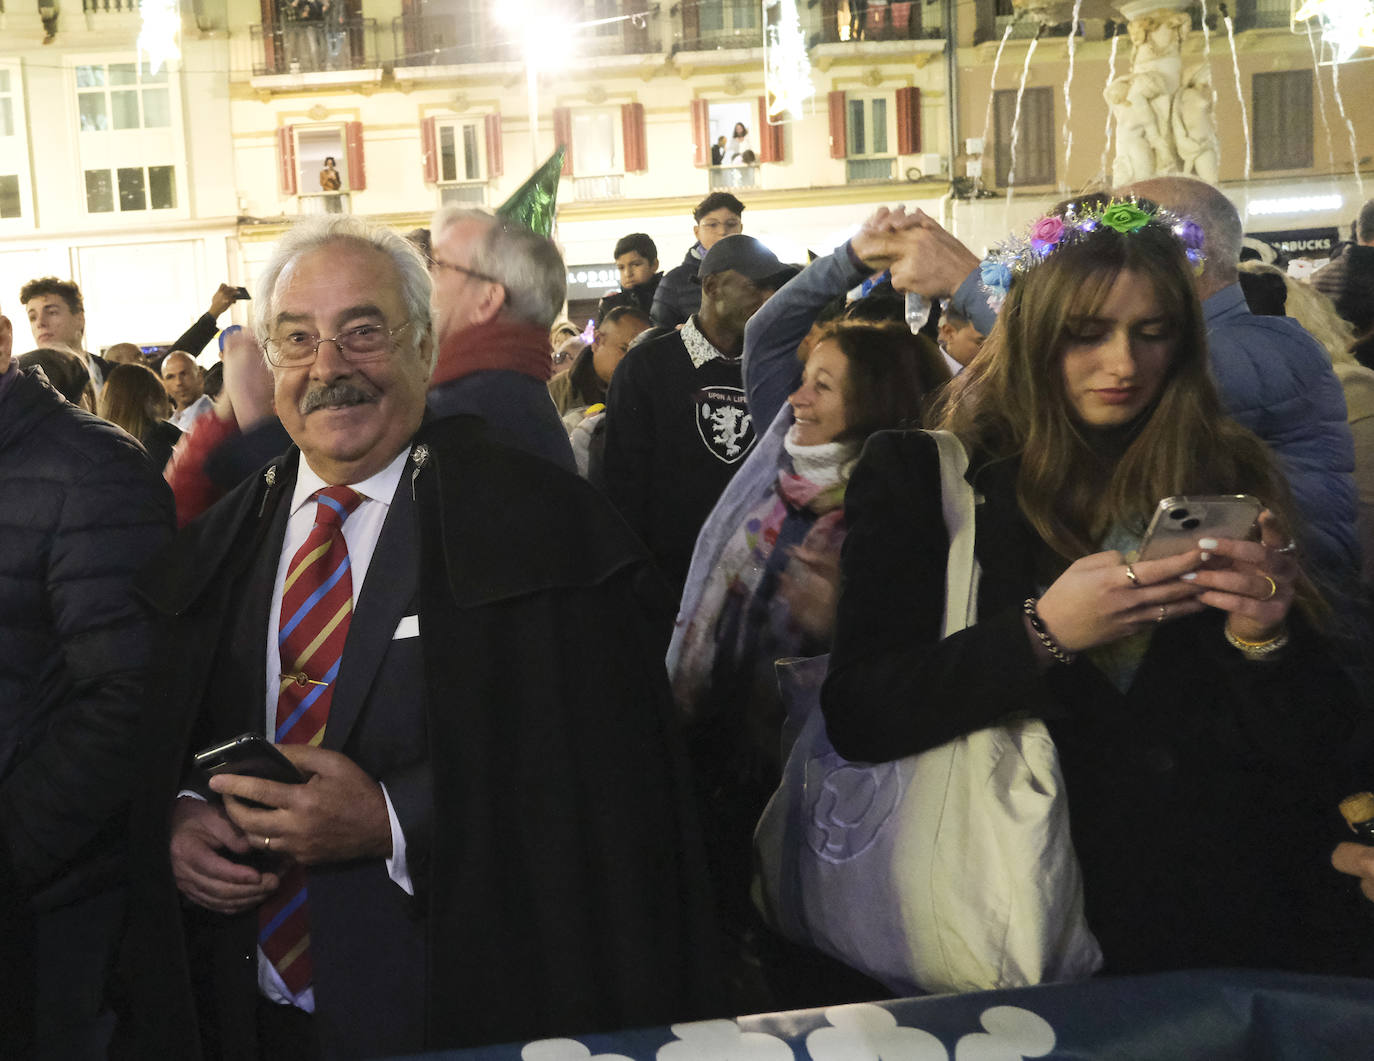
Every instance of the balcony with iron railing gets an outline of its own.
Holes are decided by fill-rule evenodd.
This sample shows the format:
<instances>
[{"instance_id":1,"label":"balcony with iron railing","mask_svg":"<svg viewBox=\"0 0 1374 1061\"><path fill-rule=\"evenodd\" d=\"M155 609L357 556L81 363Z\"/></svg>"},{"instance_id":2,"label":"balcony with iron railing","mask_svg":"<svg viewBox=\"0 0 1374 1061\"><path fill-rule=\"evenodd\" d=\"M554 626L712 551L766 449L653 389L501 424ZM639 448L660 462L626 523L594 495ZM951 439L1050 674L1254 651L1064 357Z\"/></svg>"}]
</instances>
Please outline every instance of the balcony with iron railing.
<instances>
[{"instance_id":1,"label":"balcony with iron railing","mask_svg":"<svg viewBox=\"0 0 1374 1061\"><path fill-rule=\"evenodd\" d=\"M340 191L338 192L307 193L298 195L298 215L340 214L351 214L350 193Z\"/></svg>"},{"instance_id":2,"label":"balcony with iron railing","mask_svg":"<svg viewBox=\"0 0 1374 1061\"><path fill-rule=\"evenodd\" d=\"M884 182L893 180L895 159L890 158L852 158L846 160L846 183Z\"/></svg>"},{"instance_id":3,"label":"balcony with iron railing","mask_svg":"<svg viewBox=\"0 0 1374 1061\"><path fill-rule=\"evenodd\" d=\"M398 16L392 21L392 32L396 68L437 67L519 61L521 56L518 40L510 33L497 30L478 10L460 8L451 14Z\"/></svg>"},{"instance_id":4,"label":"balcony with iron railing","mask_svg":"<svg viewBox=\"0 0 1374 1061\"><path fill-rule=\"evenodd\" d=\"M250 26L253 77L257 78L284 75L331 75L311 78L323 82L339 82L380 79L381 66L377 51L375 18L361 18L336 21L298 21L272 26L258 24Z\"/></svg>"},{"instance_id":5,"label":"balcony with iron railing","mask_svg":"<svg viewBox=\"0 0 1374 1061\"><path fill-rule=\"evenodd\" d=\"M679 0L670 8L673 19L673 53L762 48L764 38L762 7L756 0Z\"/></svg>"},{"instance_id":6,"label":"balcony with iron railing","mask_svg":"<svg viewBox=\"0 0 1374 1061\"><path fill-rule=\"evenodd\" d=\"M710 191L744 188L753 188L759 185L760 166L756 164L750 165L718 166L708 167Z\"/></svg>"},{"instance_id":7,"label":"balcony with iron railing","mask_svg":"<svg viewBox=\"0 0 1374 1061\"><path fill-rule=\"evenodd\" d=\"M822 44L901 41L919 39L938 39L944 34L938 24L926 25L925 5L919 0L896 0L890 3L870 4L860 0L850 0L846 6L839 0L821 0L819 29L809 38L812 45Z\"/></svg>"},{"instance_id":8,"label":"balcony with iron railing","mask_svg":"<svg viewBox=\"0 0 1374 1061\"><path fill-rule=\"evenodd\" d=\"M401 15L391 22L397 67L404 69L524 61L518 31L498 26L486 6L468 2L459 4L444 14ZM579 18L569 23L566 45L580 59L607 56L636 56L662 53L664 45L659 7L645 0L589 0L576 11Z\"/></svg>"}]
</instances>

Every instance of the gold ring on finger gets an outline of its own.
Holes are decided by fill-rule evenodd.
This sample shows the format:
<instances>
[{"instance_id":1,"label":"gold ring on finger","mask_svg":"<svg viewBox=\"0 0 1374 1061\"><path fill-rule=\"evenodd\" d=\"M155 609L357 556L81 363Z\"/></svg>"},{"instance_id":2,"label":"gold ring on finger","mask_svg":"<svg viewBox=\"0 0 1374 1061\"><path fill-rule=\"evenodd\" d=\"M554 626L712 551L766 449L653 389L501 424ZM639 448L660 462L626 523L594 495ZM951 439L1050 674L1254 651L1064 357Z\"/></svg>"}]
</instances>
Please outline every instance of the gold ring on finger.
<instances>
[{"instance_id":1,"label":"gold ring on finger","mask_svg":"<svg viewBox=\"0 0 1374 1061\"><path fill-rule=\"evenodd\" d=\"M1274 579L1268 575L1261 574L1261 577L1265 579L1269 586L1269 593L1260 600L1265 601L1272 600L1276 595L1278 590L1278 586Z\"/></svg>"},{"instance_id":2,"label":"gold ring on finger","mask_svg":"<svg viewBox=\"0 0 1374 1061\"><path fill-rule=\"evenodd\" d=\"M1164 622L1167 616L1167 604L1159 604L1159 613L1156 619L1156 623L1160 623Z\"/></svg>"},{"instance_id":3,"label":"gold ring on finger","mask_svg":"<svg viewBox=\"0 0 1374 1061\"><path fill-rule=\"evenodd\" d=\"M1133 568L1133 566L1129 561L1124 564L1126 576L1133 586L1138 588L1140 584L1138 577Z\"/></svg>"},{"instance_id":4,"label":"gold ring on finger","mask_svg":"<svg viewBox=\"0 0 1374 1061\"><path fill-rule=\"evenodd\" d=\"M270 837L264 836L263 839L263 846L264 850L270 849L271 839Z\"/></svg>"}]
</instances>

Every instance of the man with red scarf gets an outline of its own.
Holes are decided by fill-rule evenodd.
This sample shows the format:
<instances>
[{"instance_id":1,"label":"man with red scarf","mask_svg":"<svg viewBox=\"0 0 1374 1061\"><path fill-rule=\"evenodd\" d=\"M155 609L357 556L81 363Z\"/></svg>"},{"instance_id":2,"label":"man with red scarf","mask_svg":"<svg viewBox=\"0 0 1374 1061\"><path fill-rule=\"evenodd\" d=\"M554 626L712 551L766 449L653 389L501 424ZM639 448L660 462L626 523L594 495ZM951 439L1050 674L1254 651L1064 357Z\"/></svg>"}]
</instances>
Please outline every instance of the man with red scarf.
<instances>
[{"instance_id":1,"label":"man with red scarf","mask_svg":"<svg viewBox=\"0 0 1374 1061\"><path fill-rule=\"evenodd\" d=\"M566 273L560 253L551 241L516 223L479 210L449 207L436 214L431 229L431 268L434 314L439 350L427 400L434 415L475 414L487 421L491 439L530 452L575 472L576 466L567 435L546 387L553 370L548 330L560 311L566 295Z\"/></svg>"}]
</instances>

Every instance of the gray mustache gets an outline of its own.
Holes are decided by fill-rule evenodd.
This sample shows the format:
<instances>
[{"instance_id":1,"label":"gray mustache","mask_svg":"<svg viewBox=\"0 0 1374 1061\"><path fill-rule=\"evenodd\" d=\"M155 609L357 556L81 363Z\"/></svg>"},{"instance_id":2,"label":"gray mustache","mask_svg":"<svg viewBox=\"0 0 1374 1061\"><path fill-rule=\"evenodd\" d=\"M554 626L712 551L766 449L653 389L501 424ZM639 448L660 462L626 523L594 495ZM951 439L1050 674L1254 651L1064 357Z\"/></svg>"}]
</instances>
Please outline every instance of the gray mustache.
<instances>
[{"instance_id":1,"label":"gray mustache","mask_svg":"<svg viewBox=\"0 0 1374 1061\"><path fill-rule=\"evenodd\" d=\"M372 403L378 399L376 393L353 382L342 380L320 386L306 393L299 403L300 415L306 415L322 407L329 406L347 406Z\"/></svg>"}]
</instances>

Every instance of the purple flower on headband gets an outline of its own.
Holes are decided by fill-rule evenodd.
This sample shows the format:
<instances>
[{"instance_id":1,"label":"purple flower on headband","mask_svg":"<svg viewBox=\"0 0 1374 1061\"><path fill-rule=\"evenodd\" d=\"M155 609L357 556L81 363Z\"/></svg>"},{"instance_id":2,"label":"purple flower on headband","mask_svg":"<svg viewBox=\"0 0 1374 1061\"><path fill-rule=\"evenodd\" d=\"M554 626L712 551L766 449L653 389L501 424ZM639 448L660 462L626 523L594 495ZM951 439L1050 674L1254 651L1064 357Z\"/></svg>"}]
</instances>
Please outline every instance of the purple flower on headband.
<instances>
[{"instance_id":1,"label":"purple flower on headband","mask_svg":"<svg viewBox=\"0 0 1374 1061\"><path fill-rule=\"evenodd\" d=\"M1196 222L1184 219L1174 227L1174 233L1186 247L1195 250L1201 250L1204 244L1204 233L1201 227Z\"/></svg>"},{"instance_id":2,"label":"purple flower on headband","mask_svg":"<svg viewBox=\"0 0 1374 1061\"><path fill-rule=\"evenodd\" d=\"M1042 254L1046 253L1056 245L1062 237L1064 232L1064 225L1060 218L1052 216L1047 216L1036 222L1031 230L1031 245L1036 252Z\"/></svg>"},{"instance_id":3,"label":"purple flower on headband","mask_svg":"<svg viewBox=\"0 0 1374 1061\"><path fill-rule=\"evenodd\" d=\"M1204 269L1206 259L1201 251L1192 247L1188 247L1185 252L1188 260L1192 265L1196 275L1201 275Z\"/></svg>"},{"instance_id":4,"label":"purple flower on headband","mask_svg":"<svg viewBox=\"0 0 1374 1061\"><path fill-rule=\"evenodd\" d=\"M982 284L990 290L1005 295L1009 289L1012 278L1011 270L1002 262L986 258L980 265L980 276Z\"/></svg>"}]
</instances>

